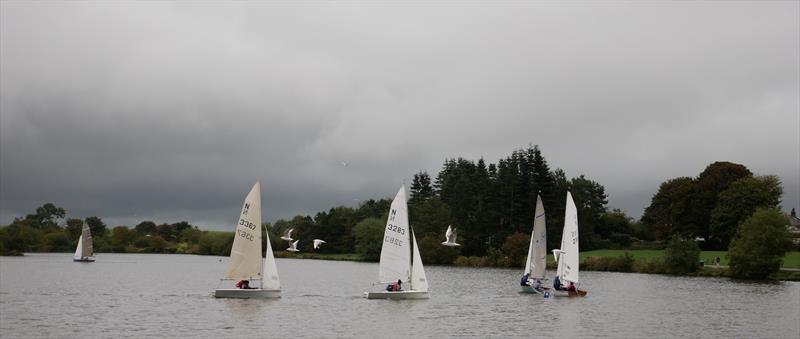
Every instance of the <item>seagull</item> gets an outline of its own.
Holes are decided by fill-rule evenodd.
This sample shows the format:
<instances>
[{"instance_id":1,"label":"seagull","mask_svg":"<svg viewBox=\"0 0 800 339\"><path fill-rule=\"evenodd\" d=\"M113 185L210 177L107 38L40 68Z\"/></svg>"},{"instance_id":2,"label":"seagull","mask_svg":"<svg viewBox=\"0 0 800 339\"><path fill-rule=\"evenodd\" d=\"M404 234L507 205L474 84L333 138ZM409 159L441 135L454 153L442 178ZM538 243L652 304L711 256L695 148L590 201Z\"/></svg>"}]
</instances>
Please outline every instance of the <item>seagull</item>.
<instances>
[{"instance_id":1,"label":"seagull","mask_svg":"<svg viewBox=\"0 0 800 339\"><path fill-rule=\"evenodd\" d=\"M281 238L281 239L289 241L295 240L291 238L291 233L293 232L293 228L291 228L287 230Z\"/></svg>"},{"instance_id":2,"label":"seagull","mask_svg":"<svg viewBox=\"0 0 800 339\"><path fill-rule=\"evenodd\" d=\"M300 240L297 240L290 244L290 247L286 249L287 251L294 252L298 252L300 251L296 248L299 241Z\"/></svg>"},{"instance_id":3,"label":"seagull","mask_svg":"<svg viewBox=\"0 0 800 339\"><path fill-rule=\"evenodd\" d=\"M340 163L344 166L342 167L347 167L348 165L348 163L346 162L342 162Z\"/></svg>"},{"instance_id":4,"label":"seagull","mask_svg":"<svg viewBox=\"0 0 800 339\"><path fill-rule=\"evenodd\" d=\"M451 228L450 224L446 232L446 241L441 244L449 247L460 246L460 244L456 243L456 235Z\"/></svg>"},{"instance_id":5,"label":"seagull","mask_svg":"<svg viewBox=\"0 0 800 339\"><path fill-rule=\"evenodd\" d=\"M314 239L313 242L313 246L315 250L318 249L319 249L320 245L326 243L324 240L316 239Z\"/></svg>"}]
</instances>

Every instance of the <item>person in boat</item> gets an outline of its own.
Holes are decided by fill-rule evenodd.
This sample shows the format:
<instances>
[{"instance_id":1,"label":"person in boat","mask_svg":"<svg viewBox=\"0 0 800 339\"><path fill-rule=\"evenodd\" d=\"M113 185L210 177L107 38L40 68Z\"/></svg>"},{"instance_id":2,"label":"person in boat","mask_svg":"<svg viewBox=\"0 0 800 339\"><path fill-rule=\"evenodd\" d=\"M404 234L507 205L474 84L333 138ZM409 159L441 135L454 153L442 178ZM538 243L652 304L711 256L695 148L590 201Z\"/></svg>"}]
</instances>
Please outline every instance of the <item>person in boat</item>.
<instances>
[{"instance_id":1,"label":"person in boat","mask_svg":"<svg viewBox=\"0 0 800 339\"><path fill-rule=\"evenodd\" d=\"M526 273L521 279L520 284L522 286L530 286L531 284L529 280L530 273Z\"/></svg>"},{"instance_id":2,"label":"person in boat","mask_svg":"<svg viewBox=\"0 0 800 339\"><path fill-rule=\"evenodd\" d=\"M399 278L398 281L396 283L392 283L387 286L386 290L392 292L402 291L402 285L401 287L402 282Z\"/></svg>"},{"instance_id":3,"label":"person in boat","mask_svg":"<svg viewBox=\"0 0 800 339\"><path fill-rule=\"evenodd\" d=\"M576 292L577 290L573 282L569 282L569 285L563 290L568 291Z\"/></svg>"},{"instance_id":4,"label":"person in boat","mask_svg":"<svg viewBox=\"0 0 800 339\"><path fill-rule=\"evenodd\" d=\"M558 276L555 276L553 286L555 290L562 290L562 285Z\"/></svg>"},{"instance_id":5,"label":"person in boat","mask_svg":"<svg viewBox=\"0 0 800 339\"><path fill-rule=\"evenodd\" d=\"M236 287L240 289L254 289L249 286L249 280L239 280L241 281L237 282Z\"/></svg>"},{"instance_id":6,"label":"person in boat","mask_svg":"<svg viewBox=\"0 0 800 339\"><path fill-rule=\"evenodd\" d=\"M534 289L537 290L542 290L543 288L543 287L540 280L538 279L536 279L535 284L533 286Z\"/></svg>"}]
</instances>

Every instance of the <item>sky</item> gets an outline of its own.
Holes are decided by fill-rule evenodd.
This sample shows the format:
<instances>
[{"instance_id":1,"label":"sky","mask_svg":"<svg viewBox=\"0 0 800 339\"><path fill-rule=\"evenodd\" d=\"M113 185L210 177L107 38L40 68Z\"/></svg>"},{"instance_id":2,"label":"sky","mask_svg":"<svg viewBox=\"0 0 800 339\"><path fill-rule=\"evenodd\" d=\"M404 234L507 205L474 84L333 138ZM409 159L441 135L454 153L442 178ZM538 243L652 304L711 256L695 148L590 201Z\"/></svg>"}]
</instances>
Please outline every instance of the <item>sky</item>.
<instances>
[{"instance_id":1,"label":"sky","mask_svg":"<svg viewBox=\"0 0 800 339\"><path fill-rule=\"evenodd\" d=\"M339 205L356 206L365 199L391 197L421 169L435 176L446 158L461 157L495 163L515 149L538 144L552 169L562 168L570 178L583 174L605 186L610 208L618 208L638 219L663 180L683 176L696 176L713 161L742 163L757 175L779 175L784 187L783 209L800 208L800 1L626 2L621 1L567 2L275 2L139 2L1 1L0 6L0 224L6 224L48 202L67 209L68 217L100 216L109 226L136 224L145 220L170 223L185 220L204 229L232 230L244 198L256 180L262 183L263 221L317 213Z\"/></svg>"}]
</instances>

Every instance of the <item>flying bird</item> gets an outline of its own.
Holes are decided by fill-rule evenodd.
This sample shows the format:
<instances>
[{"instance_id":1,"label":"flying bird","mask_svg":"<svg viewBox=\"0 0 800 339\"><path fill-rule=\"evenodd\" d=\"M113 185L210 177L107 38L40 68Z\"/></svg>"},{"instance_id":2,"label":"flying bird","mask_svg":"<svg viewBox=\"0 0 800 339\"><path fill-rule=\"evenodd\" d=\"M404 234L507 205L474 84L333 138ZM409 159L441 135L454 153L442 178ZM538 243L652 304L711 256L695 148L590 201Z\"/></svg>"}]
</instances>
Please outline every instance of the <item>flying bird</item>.
<instances>
[{"instance_id":1,"label":"flying bird","mask_svg":"<svg viewBox=\"0 0 800 339\"><path fill-rule=\"evenodd\" d=\"M290 241L295 240L291 238L291 233L293 232L293 228L290 228L284 232L284 235L280 238L284 240Z\"/></svg>"},{"instance_id":2,"label":"flying bird","mask_svg":"<svg viewBox=\"0 0 800 339\"><path fill-rule=\"evenodd\" d=\"M319 249L320 245L326 243L324 240L318 239L314 239L313 242L313 246L315 250L318 249Z\"/></svg>"},{"instance_id":3,"label":"flying bird","mask_svg":"<svg viewBox=\"0 0 800 339\"><path fill-rule=\"evenodd\" d=\"M460 246L460 244L456 243L456 235L454 231L452 230L450 224L446 232L446 241L441 244L449 247Z\"/></svg>"},{"instance_id":4,"label":"flying bird","mask_svg":"<svg viewBox=\"0 0 800 339\"><path fill-rule=\"evenodd\" d=\"M297 245L299 241L300 240L297 240L290 244L290 247L286 249L287 251L294 252L299 252L298 248L297 250Z\"/></svg>"}]
</instances>

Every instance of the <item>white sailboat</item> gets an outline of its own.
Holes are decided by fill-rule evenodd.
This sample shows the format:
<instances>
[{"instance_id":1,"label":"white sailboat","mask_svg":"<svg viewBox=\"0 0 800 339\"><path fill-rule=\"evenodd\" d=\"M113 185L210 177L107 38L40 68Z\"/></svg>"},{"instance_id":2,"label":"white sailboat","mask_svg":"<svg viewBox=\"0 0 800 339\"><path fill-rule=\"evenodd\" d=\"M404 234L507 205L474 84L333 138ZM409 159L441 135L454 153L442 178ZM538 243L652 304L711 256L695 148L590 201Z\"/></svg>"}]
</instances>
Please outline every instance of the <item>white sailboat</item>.
<instances>
[{"instance_id":1,"label":"white sailboat","mask_svg":"<svg viewBox=\"0 0 800 339\"><path fill-rule=\"evenodd\" d=\"M402 290L398 291L391 291L385 290L365 292L365 296L369 299L429 299L428 286L422 262L413 232L409 225L405 190L406 186L402 185L392 203L384 234L379 267L379 282L372 287L383 286L401 281Z\"/></svg>"},{"instance_id":2,"label":"white sailboat","mask_svg":"<svg viewBox=\"0 0 800 339\"><path fill-rule=\"evenodd\" d=\"M254 284L258 282L258 287L240 288L217 288L213 295L218 298L279 298L281 294L280 283L270 242L268 232L266 239L267 246L265 256L262 261L261 248L262 240L261 217L261 195L260 183L256 182L246 198L236 227L236 231L231 251L229 266L224 278L220 279L220 285L226 282L229 286L232 282L246 280Z\"/></svg>"},{"instance_id":3,"label":"white sailboat","mask_svg":"<svg viewBox=\"0 0 800 339\"><path fill-rule=\"evenodd\" d=\"M542 293L546 288L542 286L542 282L545 278L546 260L547 255L546 242L546 230L545 213L541 197L537 195L537 203L536 203L534 224L531 236L526 264L523 277L520 283L523 293Z\"/></svg>"},{"instance_id":4,"label":"white sailboat","mask_svg":"<svg viewBox=\"0 0 800 339\"><path fill-rule=\"evenodd\" d=\"M95 260L93 249L93 242L90 229L88 225L84 222L82 229L74 256L73 257L73 261L78 262L94 262Z\"/></svg>"},{"instance_id":5,"label":"white sailboat","mask_svg":"<svg viewBox=\"0 0 800 339\"><path fill-rule=\"evenodd\" d=\"M579 282L579 237L577 213L577 209L573 200L570 192L567 192L566 205L564 221L564 225L560 249L553 249L555 259L558 263L557 267L556 278L560 284L554 284L553 296L585 296L587 292L576 289ZM568 285L570 283L575 285L575 291L568 291L561 287Z\"/></svg>"},{"instance_id":6,"label":"white sailboat","mask_svg":"<svg viewBox=\"0 0 800 339\"><path fill-rule=\"evenodd\" d=\"M449 225L445 235L447 237L446 238L445 242L442 242L442 245L450 247L460 246L460 244L456 243L456 233L451 229L451 225Z\"/></svg>"}]
</instances>

